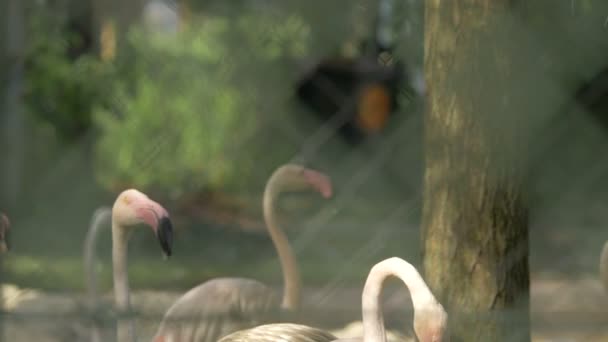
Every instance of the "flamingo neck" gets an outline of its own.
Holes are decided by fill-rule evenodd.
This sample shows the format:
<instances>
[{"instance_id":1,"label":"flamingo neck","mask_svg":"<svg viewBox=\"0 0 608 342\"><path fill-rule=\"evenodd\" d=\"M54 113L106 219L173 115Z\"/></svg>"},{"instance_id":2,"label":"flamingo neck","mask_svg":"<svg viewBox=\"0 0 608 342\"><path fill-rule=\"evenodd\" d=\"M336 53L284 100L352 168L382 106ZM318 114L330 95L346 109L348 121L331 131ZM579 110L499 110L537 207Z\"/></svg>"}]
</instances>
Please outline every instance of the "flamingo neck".
<instances>
[{"instance_id":1,"label":"flamingo neck","mask_svg":"<svg viewBox=\"0 0 608 342\"><path fill-rule=\"evenodd\" d=\"M100 230L106 226L101 223L105 223L107 218L111 216L111 210L105 207L96 210L93 216L92 221L86 236L84 247L84 260L85 280L88 302L91 310L98 310L99 302L98 295L97 282L96 263L97 259L96 250L97 241ZM91 329L91 336L92 342L97 342L101 341L99 327L95 321Z\"/></svg>"},{"instance_id":2,"label":"flamingo neck","mask_svg":"<svg viewBox=\"0 0 608 342\"><path fill-rule=\"evenodd\" d=\"M277 252L279 259L283 275L284 287L284 292L281 307L285 309L294 310L299 306L300 294L300 274L294 254L286 236L282 229L278 225L274 206L277 195L272 186L268 186L264 194L263 206L264 216L269 233Z\"/></svg>"},{"instance_id":3,"label":"flamingo neck","mask_svg":"<svg viewBox=\"0 0 608 342\"><path fill-rule=\"evenodd\" d=\"M388 275L387 273L382 273L374 267L370 273L365 284L362 296L362 306L363 338L364 342L386 342L386 334L384 326L383 314L380 305L380 300L384 282Z\"/></svg>"},{"instance_id":4,"label":"flamingo neck","mask_svg":"<svg viewBox=\"0 0 608 342\"><path fill-rule=\"evenodd\" d=\"M401 279L409 290L413 305L415 318L417 312L438 305L430 290L416 269L410 264L399 258L389 258L375 265L370 272L365 284L362 297L362 310L364 337L364 342L386 342L386 336L382 312L380 305L380 300L384 281L390 276L395 276Z\"/></svg>"},{"instance_id":5,"label":"flamingo neck","mask_svg":"<svg viewBox=\"0 0 608 342\"><path fill-rule=\"evenodd\" d=\"M119 315L129 314L130 308L129 287L128 283L127 262L128 233L126 229L113 220L112 229L112 248L113 270L113 277L115 302ZM117 342L127 342L135 340L134 324L132 318L119 318L117 324Z\"/></svg>"},{"instance_id":6,"label":"flamingo neck","mask_svg":"<svg viewBox=\"0 0 608 342\"><path fill-rule=\"evenodd\" d=\"M84 260L85 282L87 291L87 295L91 305L96 305L98 301L97 277L96 266L97 259L96 246L100 230L104 227L102 223L103 223L105 219L112 212L106 208L102 208L95 211L85 239L84 248Z\"/></svg>"}]
</instances>

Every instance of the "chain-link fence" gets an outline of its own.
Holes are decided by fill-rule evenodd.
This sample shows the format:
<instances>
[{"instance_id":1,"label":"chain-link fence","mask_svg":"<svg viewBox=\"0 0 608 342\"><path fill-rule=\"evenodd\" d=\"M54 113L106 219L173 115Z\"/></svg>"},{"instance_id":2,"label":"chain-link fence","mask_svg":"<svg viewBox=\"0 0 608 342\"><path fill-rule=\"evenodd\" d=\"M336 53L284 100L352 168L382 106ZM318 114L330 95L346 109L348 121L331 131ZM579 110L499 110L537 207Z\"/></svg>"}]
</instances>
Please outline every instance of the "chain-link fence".
<instances>
[{"instance_id":1,"label":"chain-link fence","mask_svg":"<svg viewBox=\"0 0 608 342\"><path fill-rule=\"evenodd\" d=\"M398 256L420 267L421 188L424 171L423 123L425 90L422 82L424 1L238 1L133 1L129 2L2 1L4 24L3 87L2 208L11 219L10 252L3 255L3 292L2 341L115 341L118 319L135 318L137 341L152 340L167 309L189 289L212 278L247 277L265 283L281 297L283 290L281 268L264 220L262 204L265 183L277 167L290 162L326 173L331 179L334 194L330 200L308 192L288 192L276 199L279 225L284 228L301 272L301 308L295 313L272 316L271 320L290 320L325 329L340 337L361 336L361 308L361 292L371 266L387 257ZM529 152L530 238L532 340L537 341L608 341L608 297L599 280L598 263L605 236L608 160L604 157L608 139L604 122L608 92L600 72L605 67L607 6L602 2L577 0L524 5L533 63L541 63L546 77L526 86L538 94L538 117L529 120L540 127ZM138 228L129 237L130 313L114 307L111 208L118 194L127 187L138 187L170 211L174 229L173 256L163 260L155 235ZM387 282L382 298L385 324L395 337L413 336L413 311L409 293L399 282ZM528 249L521 245L505 263L517 261ZM300 93L304 83L313 91Z\"/></svg>"}]
</instances>

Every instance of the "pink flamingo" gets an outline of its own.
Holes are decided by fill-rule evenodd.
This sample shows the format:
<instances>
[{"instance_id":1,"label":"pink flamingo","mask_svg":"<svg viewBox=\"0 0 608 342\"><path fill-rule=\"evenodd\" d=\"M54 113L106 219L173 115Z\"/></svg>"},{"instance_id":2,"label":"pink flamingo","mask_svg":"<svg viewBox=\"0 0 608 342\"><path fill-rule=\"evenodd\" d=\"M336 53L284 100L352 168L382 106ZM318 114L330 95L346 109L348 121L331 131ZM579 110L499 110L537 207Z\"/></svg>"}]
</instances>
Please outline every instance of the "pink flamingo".
<instances>
[{"instance_id":1,"label":"pink flamingo","mask_svg":"<svg viewBox=\"0 0 608 342\"><path fill-rule=\"evenodd\" d=\"M278 302L278 296L274 291L259 281L243 278L218 278L207 281L185 293L168 309L153 342L215 342L221 337L232 332L258 325L270 312L284 310L292 311L298 308L300 301L300 278L296 260L285 234L278 226L274 210L275 201L281 192L288 191L316 190L326 198L331 197L332 189L329 178L321 173L295 164L287 164L278 168L268 180L263 197L263 209L268 231L277 251L283 274L284 290L282 301Z\"/></svg>"},{"instance_id":2,"label":"pink flamingo","mask_svg":"<svg viewBox=\"0 0 608 342\"><path fill-rule=\"evenodd\" d=\"M390 276L398 277L406 286L409 290L414 310L414 331L420 342L444 342L449 339L446 333L448 316L442 305L438 302L415 267L401 258L391 257L380 262L373 266L369 274L364 287L362 299L363 338L348 338L337 340L341 342L353 341L374 342L387 342L380 300L384 281Z\"/></svg>"},{"instance_id":3,"label":"pink flamingo","mask_svg":"<svg viewBox=\"0 0 608 342\"><path fill-rule=\"evenodd\" d=\"M310 326L281 323L263 325L250 329L238 331L222 338L218 342L271 342L275 341L294 342L328 342L332 341L347 342L383 342L387 341L380 301L381 294L384 282L389 276L395 276L401 279L408 288L410 292L414 308L414 330L420 342L447 342L449 337L446 333L447 323L447 314L440 303L436 299L418 272L412 265L400 258L394 257L383 260L373 266L366 281L362 295L362 312L364 337L336 339L331 334Z\"/></svg>"},{"instance_id":4,"label":"pink flamingo","mask_svg":"<svg viewBox=\"0 0 608 342\"><path fill-rule=\"evenodd\" d=\"M140 191L133 189L122 191L117 198L112 209L112 252L113 276L115 303L120 315L128 314L131 309L129 291L127 264L128 240L135 227L146 225L150 227L158 239L162 250L166 257L171 255L172 238L173 228L167 211L159 204ZM135 342L135 329L133 319L129 317L125 318L119 317L117 324L117 342Z\"/></svg>"}]
</instances>

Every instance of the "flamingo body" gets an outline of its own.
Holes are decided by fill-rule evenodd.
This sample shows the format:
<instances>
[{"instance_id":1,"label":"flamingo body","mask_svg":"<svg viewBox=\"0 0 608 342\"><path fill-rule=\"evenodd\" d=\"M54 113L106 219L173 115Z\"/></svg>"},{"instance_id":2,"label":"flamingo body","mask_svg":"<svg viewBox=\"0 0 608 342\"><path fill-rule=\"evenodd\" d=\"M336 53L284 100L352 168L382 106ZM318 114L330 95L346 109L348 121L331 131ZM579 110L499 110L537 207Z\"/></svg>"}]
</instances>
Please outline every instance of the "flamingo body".
<instances>
[{"instance_id":1,"label":"flamingo body","mask_svg":"<svg viewBox=\"0 0 608 342\"><path fill-rule=\"evenodd\" d=\"M335 336L323 330L304 325L289 323L276 323L274 324L262 325L252 328L235 332L222 338L217 342L274 342L278 341L285 342L327 342L337 340Z\"/></svg>"},{"instance_id":2,"label":"flamingo body","mask_svg":"<svg viewBox=\"0 0 608 342\"><path fill-rule=\"evenodd\" d=\"M258 281L245 278L215 278L193 288L176 300L166 313L154 341L176 341L183 342L216 341L221 337L235 331L265 323L269 315L280 306L280 300L275 291ZM201 305L189 305L193 302ZM198 324L191 324L192 320Z\"/></svg>"}]
</instances>

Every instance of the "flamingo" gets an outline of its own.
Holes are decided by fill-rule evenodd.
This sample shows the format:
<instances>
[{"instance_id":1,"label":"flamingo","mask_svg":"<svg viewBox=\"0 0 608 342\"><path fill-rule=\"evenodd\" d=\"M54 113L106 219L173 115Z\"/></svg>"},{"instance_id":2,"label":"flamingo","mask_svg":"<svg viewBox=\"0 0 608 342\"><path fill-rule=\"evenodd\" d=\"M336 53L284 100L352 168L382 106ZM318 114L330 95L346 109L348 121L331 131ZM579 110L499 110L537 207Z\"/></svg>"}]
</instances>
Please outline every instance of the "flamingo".
<instances>
[{"instance_id":1,"label":"flamingo","mask_svg":"<svg viewBox=\"0 0 608 342\"><path fill-rule=\"evenodd\" d=\"M112 208L112 257L115 304L120 314L127 314L131 309L129 293L127 266L127 259L128 239L134 228L138 226L147 225L152 229L159 241L162 250L165 257L169 257L171 252L173 228L167 210L143 193L135 189L128 189L119 194ZM135 341L135 329L133 320L129 318L119 318L117 325L117 342Z\"/></svg>"},{"instance_id":2,"label":"flamingo","mask_svg":"<svg viewBox=\"0 0 608 342\"><path fill-rule=\"evenodd\" d=\"M445 332L447 325L447 314L440 303L436 299L416 269L409 263L398 257L393 257L384 260L373 266L366 281L362 296L362 313L364 334L362 338L331 338L331 334L318 329L307 326L285 323L269 324L233 333L222 338L218 342L243 342L247 341L266 342L280 341L293 342L302 342L306 341L323 342L335 341L344 342L387 342L380 302L380 298L384 281L390 276L395 276L401 279L409 289L414 307L414 330L420 342L442 342L447 341L448 337Z\"/></svg>"},{"instance_id":3,"label":"flamingo","mask_svg":"<svg viewBox=\"0 0 608 342\"><path fill-rule=\"evenodd\" d=\"M101 328L99 323L95 316L98 312L100 308L99 302L99 297L97 289L97 278L95 260L96 262L96 253L95 245L101 229L105 227L104 224L111 220L112 214L111 208L103 206L96 209L92 216L88 232L85 239L83 251L84 259L85 282L87 291L88 310L93 313L93 320L90 333L91 335L91 342L101 342Z\"/></svg>"},{"instance_id":4,"label":"flamingo","mask_svg":"<svg viewBox=\"0 0 608 342\"><path fill-rule=\"evenodd\" d=\"M380 307L380 299L384 281L390 276L395 276L401 279L409 290L414 310L414 331L420 342L443 342L449 340L446 332L448 316L442 305L438 302L415 267L401 258L391 257L380 262L373 266L366 281L362 295L363 338L347 338L336 340L342 342L353 341L374 342L386 342L386 334L384 326L382 311Z\"/></svg>"},{"instance_id":5,"label":"flamingo","mask_svg":"<svg viewBox=\"0 0 608 342\"><path fill-rule=\"evenodd\" d=\"M294 311L300 306L300 277L295 257L286 236L277 224L274 206L276 198L284 191L298 191L310 189L318 191L323 197L328 198L332 196L332 186L329 178L320 172L294 164L286 164L275 170L266 184L263 199L263 210L267 228L278 255L283 275L284 289L281 303L273 290L257 280L242 278L216 278L203 283L193 288L176 300L166 313L153 340L155 342L215 342L221 337L232 332L259 325L264 316L276 310Z\"/></svg>"},{"instance_id":6,"label":"flamingo","mask_svg":"<svg viewBox=\"0 0 608 342\"><path fill-rule=\"evenodd\" d=\"M285 342L328 342L338 340L335 336L328 332L323 330L305 325L289 323L276 323L272 324L262 325L248 329L238 331L223 337L217 342L274 342L278 341Z\"/></svg>"},{"instance_id":7,"label":"flamingo","mask_svg":"<svg viewBox=\"0 0 608 342\"><path fill-rule=\"evenodd\" d=\"M602 249L600 257L599 269L600 279L603 285L606 292L608 292L608 241L606 241Z\"/></svg>"}]
</instances>

